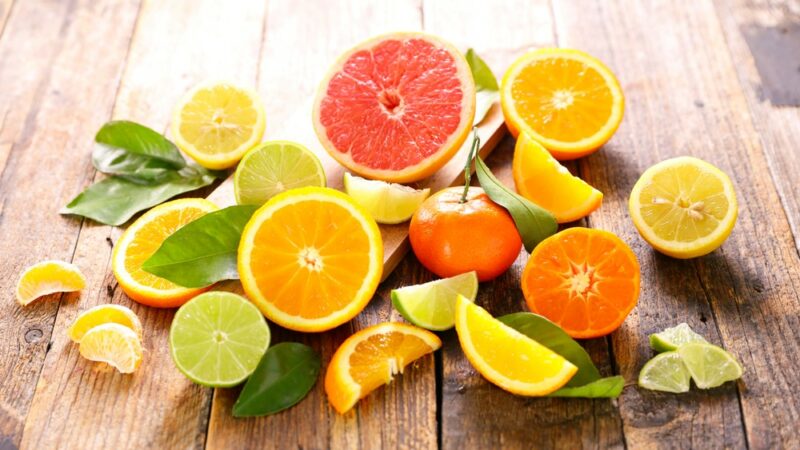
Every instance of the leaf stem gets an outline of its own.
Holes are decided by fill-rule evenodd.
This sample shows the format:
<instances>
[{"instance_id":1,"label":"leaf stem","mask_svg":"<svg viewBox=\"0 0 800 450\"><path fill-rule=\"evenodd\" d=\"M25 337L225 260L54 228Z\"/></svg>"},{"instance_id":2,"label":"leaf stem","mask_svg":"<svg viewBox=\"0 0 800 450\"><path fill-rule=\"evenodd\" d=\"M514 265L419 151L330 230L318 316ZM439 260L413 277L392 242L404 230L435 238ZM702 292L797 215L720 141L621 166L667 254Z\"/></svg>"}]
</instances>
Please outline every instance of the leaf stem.
<instances>
[{"instance_id":1,"label":"leaf stem","mask_svg":"<svg viewBox=\"0 0 800 450\"><path fill-rule=\"evenodd\" d=\"M459 201L460 204L466 203L471 180L471 169L472 163L478 152L480 145L480 139L477 131L477 127L473 127L473 140L470 149L468 153L465 168L465 175L464 173L465 183L464 190Z\"/></svg>"}]
</instances>

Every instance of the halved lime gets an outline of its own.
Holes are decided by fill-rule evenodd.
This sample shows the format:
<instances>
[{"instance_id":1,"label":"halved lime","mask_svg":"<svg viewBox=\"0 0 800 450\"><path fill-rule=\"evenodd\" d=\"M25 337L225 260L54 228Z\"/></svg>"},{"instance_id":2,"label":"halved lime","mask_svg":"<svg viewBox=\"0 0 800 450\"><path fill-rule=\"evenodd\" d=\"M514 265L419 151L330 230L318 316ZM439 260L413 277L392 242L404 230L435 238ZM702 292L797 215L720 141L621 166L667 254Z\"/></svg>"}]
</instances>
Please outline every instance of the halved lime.
<instances>
[{"instance_id":1,"label":"halved lime","mask_svg":"<svg viewBox=\"0 0 800 450\"><path fill-rule=\"evenodd\" d=\"M677 350L697 387L703 389L713 388L719 386L728 381L736 380L742 376L744 370L732 355L720 347L706 343L691 343L682 346Z\"/></svg>"},{"instance_id":2,"label":"halved lime","mask_svg":"<svg viewBox=\"0 0 800 450\"><path fill-rule=\"evenodd\" d=\"M210 387L229 387L239 384L252 374L269 345L270 331L263 316L256 306L246 299L236 294L225 292L208 292L194 298L179 308L172 322L169 339L170 351L176 367L193 382Z\"/></svg>"},{"instance_id":3,"label":"halved lime","mask_svg":"<svg viewBox=\"0 0 800 450\"><path fill-rule=\"evenodd\" d=\"M288 141L269 141L261 144L249 151L242 159L235 172L234 179L234 191L237 204L244 204L261 205L274 196L289 189L310 186L326 186L326 178L324 170L317 156L312 152L300 144Z\"/></svg>"},{"instance_id":4,"label":"halved lime","mask_svg":"<svg viewBox=\"0 0 800 450\"><path fill-rule=\"evenodd\" d=\"M688 392L690 388L690 375L680 355L674 351L670 351L659 354L645 364L640 372L638 382L639 386L647 389L675 393L681 393Z\"/></svg>"},{"instance_id":5,"label":"halved lime","mask_svg":"<svg viewBox=\"0 0 800 450\"><path fill-rule=\"evenodd\" d=\"M472 271L452 277L392 290L391 294L393 306L407 320L413 324L431 330L440 331L452 328L455 323L455 306L459 293L473 302L477 294L478 288L478 280L476 272Z\"/></svg>"},{"instance_id":6,"label":"halved lime","mask_svg":"<svg viewBox=\"0 0 800 450\"><path fill-rule=\"evenodd\" d=\"M409 220L422 203L430 194L430 188L418 190L403 185L376 180L368 180L345 172L344 181L345 192L370 213L376 222L384 224L396 224Z\"/></svg>"},{"instance_id":7,"label":"halved lime","mask_svg":"<svg viewBox=\"0 0 800 450\"><path fill-rule=\"evenodd\" d=\"M658 352L671 351L676 349L685 344L696 342L704 343L708 342L703 337L695 332L685 323L681 323L674 327L668 328L659 333L651 334L649 337L651 347Z\"/></svg>"}]
</instances>

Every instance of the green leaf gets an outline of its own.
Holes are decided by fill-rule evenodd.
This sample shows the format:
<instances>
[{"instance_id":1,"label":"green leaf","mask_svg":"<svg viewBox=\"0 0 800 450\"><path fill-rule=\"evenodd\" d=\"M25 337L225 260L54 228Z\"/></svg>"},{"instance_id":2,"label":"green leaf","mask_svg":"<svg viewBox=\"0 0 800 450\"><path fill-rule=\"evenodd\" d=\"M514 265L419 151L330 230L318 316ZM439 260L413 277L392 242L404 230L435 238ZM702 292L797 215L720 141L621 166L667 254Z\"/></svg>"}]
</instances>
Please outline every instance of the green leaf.
<instances>
[{"instance_id":1,"label":"green leaf","mask_svg":"<svg viewBox=\"0 0 800 450\"><path fill-rule=\"evenodd\" d=\"M585 385L576 387L564 387L548 395L550 397L564 397L597 398L617 398L621 393L624 386L624 378L621 376L613 376L599 379Z\"/></svg>"},{"instance_id":2,"label":"green leaf","mask_svg":"<svg viewBox=\"0 0 800 450\"><path fill-rule=\"evenodd\" d=\"M498 83L493 73L486 63L481 59L474 50L469 48L465 56L470 67L476 86L476 110L473 125L476 125L483 121L493 104L499 101L500 97Z\"/></svg>"},{"instance_id":3,"label":"green leaf","mask_svg":"<svg viewBox=\"0 0 800 450\"><path fill-rule=\"evenodd\" d=\"M480 157L475 157L476 171L481 186L491 199L505 208L513 218L527 251L531 252L541 241L555 233L559 227L555 218L551 213L512 191L496 178Z\"/></svg>"},{"instance_id":4,"label":"green leaf","mask_svg":"<svg viewBox=\"0 0 800 450\"><path fill-rule=\"evenodd\" d=\"M164 180L176 172L172 163L140 154L131 153L124 149L102 145L97 145L92 154L92 161L95 168L100 172L121 177L138 184L153 184Z\"/></svg>"},{"instance_id":5,"label":"green leaf","mask_svg":"<svg viewBox=\"0 0 800 450\"><path fill-rule=\"evenodd\" d=\"M233 416L238 417L247 417L269 415L291 407L303 399L315 384L321 367L321 357L309 347L299 343L286 342L278 344L268 349L262 358L254 372L246 383L233 407Z\"/></svg>"},{"instance_id":6,"label":"green leaf","mask_svg":"<svg viewBox=\"0 0 800 450\"><path fill-rule=\"evenodd\" d=\"M578 370L571 380L565 386L574 387L586 385L601 378L600 373L583 347L573 339L557 325L546 318L536 314L523 312L506 315L497 319L560 355L576 366Z\"/></svg>"},{"instance_id":7,"label":"green leaf","mask_svg":"<svg viewBox=\"0 0 800 450\"><path fill-rule=\"evenodd\" d=\"M238 279L237 262L237 252L243 228L258 207L253 205L240 205L229 207L209 213L183 226L167 238L158 249L142 266L143 270L182 286L191 288L204 287L225 279Z\"/></svg>"},{"instance_id":8,"label":"green leaf","mask_svg":"<svg viewBox=\"0 0 800 450\"><path fill-rule=\"evenodd\" d=\"M146 156L160 160L168 164L175 169L180 169L186 166L186 162L175 145L159 133L143 125L129 121L110 121L99 130L95 137L95 141L99 144L123 149L132 154Z\"/></svg>"}]
</instances>

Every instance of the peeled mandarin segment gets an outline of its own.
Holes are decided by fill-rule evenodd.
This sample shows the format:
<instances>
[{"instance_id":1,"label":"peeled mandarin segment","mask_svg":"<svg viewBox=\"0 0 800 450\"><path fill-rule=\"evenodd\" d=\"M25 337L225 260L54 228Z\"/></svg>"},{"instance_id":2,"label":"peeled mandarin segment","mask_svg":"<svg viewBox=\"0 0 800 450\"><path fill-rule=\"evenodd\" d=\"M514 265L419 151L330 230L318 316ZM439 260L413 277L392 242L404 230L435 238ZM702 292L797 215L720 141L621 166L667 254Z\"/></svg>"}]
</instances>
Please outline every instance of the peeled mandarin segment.
<instances>
[{"instance_id":1,"label":"peeled mandarin segment","mask_svg":"<svg viewBox=\"0 0 800 450\"><path fill-rule=\"evenodd\" d=\"M106 323L90 329L81 340L79 348L81 356L92 361L107 363L122 373L133 373L142 362L142 349L140 340L134 331L124 326L114 323Z\"/></svg>"},{"instance_id":2,"label":"peeled mandarin segment","mask_svg":"<svg viewBox=\"0 0 800 450\"><path fill-rule=\"evenodd\" d=\"M85 334L94 327L107 323L115 323L126 327L132 330L141 340L142 334L142 325L135 313L128 308L121 305L111 304L106 304L97 306L85 311L79 315L68 329L68 335L73 342L79 343Z\"/></svg>"},{"instance_id":3,"label":"peeled mandarin segment","mask_svg":"<svg viewBox=\"0 0 800 450\"><path fill-rule=\"evenodd\" d=\"M600 206L603 198L603 194L578 177L571 175L569 171L554 158L550 154L547 150L525 133L521 133L518 138L515 149L512 167L516 189L521 195L554 214L559 223L573 222L588 215Z\"/></svg>"},{"instance_id":4,"label":"peeled mandarin segment","mask_svg":"<svg viewBox=\"0 0 800 450\"><path fill-rule=\"evenodd\" d=\"M636 257L627 245L612 233L601 230L576 227L567 229L548 238L535 248L524 270L521 282L524 295L531 311L543 315L560 326L571 336L577 338L588 338L606 335L619 327L638 301L640 276L640 269Z\"/></svg>"},{"instance_id":5,"label":"peeled mandarin segment","mask_svg":"<svg viewBox=\"0 0 800 450\"><path fill-rule=\"evenodd\" d=\"M72 292L82 290L85 286L86 280L78 267L72 264L61 261L50 260L40 262L26 269L21 276L16 287L16 297L18 302L24 306L42 296L60 292Z\"/></svg>"}]
</instances>

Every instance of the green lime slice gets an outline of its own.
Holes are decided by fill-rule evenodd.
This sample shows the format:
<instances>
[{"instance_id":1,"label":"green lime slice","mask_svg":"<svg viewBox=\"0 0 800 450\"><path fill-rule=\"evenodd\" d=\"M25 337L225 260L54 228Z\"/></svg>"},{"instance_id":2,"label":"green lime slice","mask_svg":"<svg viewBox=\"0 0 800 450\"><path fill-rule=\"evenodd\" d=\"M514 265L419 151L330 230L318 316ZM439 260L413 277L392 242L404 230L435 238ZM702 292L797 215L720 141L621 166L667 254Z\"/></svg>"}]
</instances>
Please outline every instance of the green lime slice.
<instances>
[{"instance_id":1,"label":"green lime slice","mask_svg":"<svg viewBox=\"0 0 800 450\"><path fill-rule=\"evenodd\" d=\"M452 277L392 290L391 294L393 306L404 318L413 324L431 330L440 331L452 328L455 323L455 307L457 298L459 294L473 301L477 295L478 287L477 273L473 271Z\"/></svg>"},{"instance_id":2,"label":"green lime slice","mask_svg":"<svg viewBox=\"0 0 800 450\"><path fill-rule=\"evenodd\" d=\"M688 392L690 388L690 375L680 355L674 351L670 351L659 354L645 364L640 372L638 382L639 386L647 389L666 392L677 393L681 393Z\"/></svg>"},{"instance_id":3,"label":"green lime slice","mask_svg":"<svg viewBox=\"0 0 800 450\"><path fill-rule=\"evenodd\" d=\"M169 338L171 356L177 368L188 378L198 384L211 387L230 387L239 384L252 374L269 345L270 332L262 313L248 300L236 294L225 292L208 292L194 298L179 308L172 322Z\"/></svg>"},{"instance_id":4,"label":"green lime slice","mask_svg":"<svg viewBox=\"0 0 800 450\"><path fill-rule=\"evenodd\" d=\"M237 167L234 177L234 191L237 204L261 205L274 196L289 189L310 186L318 186L323 187L327 184L324 170L317 156L309 150L300 144L288 141L271 141L262 143L251 150L244 156Z\"/></svg>"},{"instance_id":5,"label":"green lime slice","mask_svg":"<svg viewBox=\"0 0 800 450\"><path fill-rule=\"evenodd\" d=\"M704 343L708 342L703 337L695 332L685 323L681 323L674 327L668 328L659 333L651 334L649 337L651 347L658 352L662 352L675 350L684 344L696 342Z\"/></svg>"},{"instance_id":6,"label":"green lime slice","mask_svg":"<svg viewBox=\"0 0 800 450\"><path fill-rule=\"evenodd\" d=\"M346 173L343 181L346 193L367 210L376 222L384 224L396 224L409 220L422 203L430 194L430 188L418 190L403 185L374 180L369 180Z\"/></svg>"},{"instance_id":7,"label":"green lime slice","mask_svg":"<svg viewBox=\"0 0 800 450\"><path fill-rule=\"evenodd\" d=\"M707 389L719 386L728 381L736 380L742 376L744 370L732 355L720 347L706 343L691 343L682 346L677 350L698 388Z\"/></svg>"}]
</instances>

